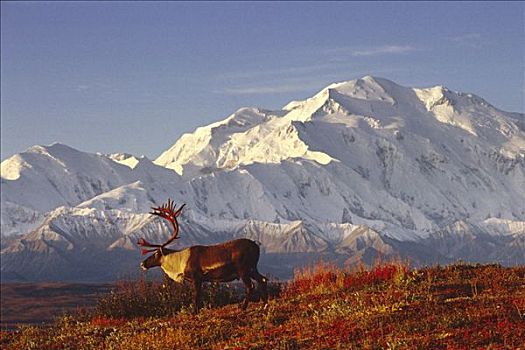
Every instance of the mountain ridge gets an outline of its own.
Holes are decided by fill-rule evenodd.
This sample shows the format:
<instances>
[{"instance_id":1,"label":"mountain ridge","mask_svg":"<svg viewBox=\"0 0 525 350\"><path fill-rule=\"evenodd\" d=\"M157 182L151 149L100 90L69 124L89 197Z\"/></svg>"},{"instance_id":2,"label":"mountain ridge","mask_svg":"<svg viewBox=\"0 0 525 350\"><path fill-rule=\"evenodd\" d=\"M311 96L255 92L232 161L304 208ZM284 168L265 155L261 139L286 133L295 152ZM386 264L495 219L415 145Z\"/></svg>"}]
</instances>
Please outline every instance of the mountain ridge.
<instances>
[{"instance_id":1,"label":"mountain ridge","mask_svg":"<svg viewBox=\"0 0 525 350\"><path fill-rule=\"evenodd\" d=\"M525 227L525 119L523 114L502 112L474 94L454 92L442 86L420 89L404 87L385 79L367 76L360 79L332 84L306 100L293 101L276 111L243 107L224 119L186 134L154 160L127 154L88 154L60 144L33 147L2 162L2 237L12 236L17 243L2 244L2 272L21 275L15 265L32 266L31 252L39 249L26 246L23 251L14 251L14 246L21 247L18 235L35 238L39 247L48 247L41 236L30 236L38 231L52 232L62 238L91 230L98 231L93 222L105 226L95 218L89 223L79 214L88 209L122 224L111 224L106 228L115 234L114 240L105 244L106 250L135 263L133 240L140 235L155 241L168 238L167 225L144 226L149 208L164 203L168 197L187 203L182 232L189 237L185 244L210 243L242 236L255 237L272 254L281 254L291 268L304 260L299 253L310 254L311 258L327 255L342 262L364 257L395 254L420 256L433 256L426 262L449 261L459 258L485 261L489 258L508 263L525 261L523 238ZM56 255L65 257L78 251L94 250L83 244L70 250L61 246ZM57 221L70 223L57 232L49 224ZM341 232L354 239L342 247ZM57 216L54 210L60 206L70 208ZM378 237L369 240L356 237L372 233ZM372 253L364 254L358 246ZM28 267L23 274L32 275ZM52 262L47 270L57 267Z\"/></svg>"}]
</instances>

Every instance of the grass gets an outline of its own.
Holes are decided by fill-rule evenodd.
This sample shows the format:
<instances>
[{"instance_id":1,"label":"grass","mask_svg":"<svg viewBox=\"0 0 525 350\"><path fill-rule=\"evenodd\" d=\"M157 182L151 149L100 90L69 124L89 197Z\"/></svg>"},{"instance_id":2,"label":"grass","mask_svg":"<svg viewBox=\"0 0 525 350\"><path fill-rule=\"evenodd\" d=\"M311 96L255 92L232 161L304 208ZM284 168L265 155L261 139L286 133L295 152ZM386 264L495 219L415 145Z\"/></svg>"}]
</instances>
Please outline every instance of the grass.
<instances>
[{"instance_id":1,"label":"grass","mask_svg":"<svg viewBox=\"0 0 525 350\"><path fill-rule=\"evenodd\" d=\"M2 349L161 349L169 348L184 349L525 349L525 266L507 268L497 265L479 265L457 264L415 270L401 262L379 262L372 268L341 269L329 263L322 263L297 271L294 279L286 284L272 286L272 297L267 308L263 309L261 303L254 303L243 313L235 303L240 299L236 287L224 285L209 287L205 298L207 307L195 316L190 311L189 303L191 294L184 288L164 282L155 284L139 281L133 284L122 284L118 290L101 299L96 310L90 314L62 317L48 327L24 326L14 332L1 332L0 343Z\"/></svg>"}]
</instances>

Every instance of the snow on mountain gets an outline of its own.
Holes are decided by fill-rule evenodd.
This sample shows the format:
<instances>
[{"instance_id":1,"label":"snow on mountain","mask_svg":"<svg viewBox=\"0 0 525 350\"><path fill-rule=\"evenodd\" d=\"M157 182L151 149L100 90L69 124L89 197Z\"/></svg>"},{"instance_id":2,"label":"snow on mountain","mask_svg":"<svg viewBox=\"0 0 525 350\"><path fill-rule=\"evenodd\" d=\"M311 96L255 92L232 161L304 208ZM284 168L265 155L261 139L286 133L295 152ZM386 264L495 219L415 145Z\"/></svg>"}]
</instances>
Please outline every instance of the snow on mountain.
<instances>
[{"instance_id":1,"label":"snow on mountain","mask_svg":"<svg viewBox=\"0 0 525 350\"><path fill-rule=\"evenodd\" d=\"M27 280L102 280L110 278L117 278L119 274L127 271L120 260L127 255L112 254L111 246L115 241L139 231L144 235L152 236L158 239L158 235L162 232L163 224L155 221L147 214L135 214L127 212L108 211L86 208L79 209L75 208L60 207L49 213L44 223L30 233L15 240L7 247L2 250L2 274L9 274L14 268L19 276L23 276ZM132 249L134 242L129 241L127 245L121 241L122 246Z\"/></svg>"},{"instance_id":2,"label":"snow on mountain","mask_svg":"<svg viewBox=\"0 0 525 350\"><path fill-rule=\"evenodd\" d=\"M39 225L44 220L45 216L44 214L29 208L6 201L1 201L1 233L2 237L21 235L28 232Z\"/></svg>"},{"instance_id":3,"label":"snow on mountain","mask_svg":"<svg viewBox=\"0 0 525 350\"><path fill-rule=\"evenodd\" d=\"M107 157L116 162L127 166L131 169L135 168L139 162L139 158L136 157L130 154L124 153L113 153L115 154L111 154Z\"/></svg>"},{"instance_id":4,"label":"snow on mountain","mask_svg":"<svg viewBox=\"0 0 525 350\"><path fill-rule=\"evenodd\" d=\"M6 160L1 163L2 175L2 200L14 203L40 211L47 211L61 205L74 205L82 201L109 190L128 181L129 175L129 169L116 163L104 156L88 154L58 143L50 146L33 146L25 152L16 155Z\"/></svg>"},{"instance_id":5,"label":"snow on mountain","mask_svg":"<svg viewBox=\"0 0 525 350\"><path fill-rule=\"evenodd\" d=\"M32 277L31 266L37 260L50 271L57 269L63 259L74 253L82 257L77 265L81 267L88 254L95 254L106 263L116 257L134 264L138 258L132 255L135 240L142 235L156 241L168 236L167 226L151 219L147 212L170 197L187 204L183 218L180 244L211 243L242 236L261 241L265 254L264 263L278 275L281 267L289 272L297 265L326 255L340 262L371 261L377 256L409 256L422 263L445 262L460 258L476 261L495 261L511 264L525 261L525 118L523 114L500 111L478 96L452 91L444 87L416 88L404 87L385 79L367 76L360 79L332 84L306 100L294 101L277 111L243 107L226 119L186 134L154 161L124 153L111 155L89 154L58 144L45 147L37 146L2 162L2 235L28 233L2 248L2 271ZM91 238L101 243L96 247L89 243ZM54 255L51 265L44 261Z\"/></svg>"},{"instance_id":6,"label":"snow on mountain","mask_svg":"<svg viewBox=\"0 0 525 350\"><path fill-rule=\"evenodd\" d=\"M194 133L182 135L179 142L175 143L172 147L159 156L155 161L156 164L167 168L174 169L177 173L182 174L182 167L190 158L196 167L201 168L201 171L205 173L213 169L206 169L210 160L216 158L215 148L222 143L227 142L231 135L248 130L268 120L271 116L268 111L251 108L241 108L224 120L197 129Z\"/></svg>"},{"instance_id":7,"label":"snow on mountain","mask_svg":"<svg viewBox=\"0 0 525 350\"><path fill-rule=\"evenodd\" d=\"M79 151L65 145L56 143L49 146L34 146L22 153L15 155L1 163L1 203L2 209L1 214L2 222L1 230L3 236L27 232L38 224L43 214L59 206L73 206L124 185L140 180L150 183L160 182L165 183L176 181L179 177L172 171L155 165L146 158L137 159L131 156L125 159L135 159L134 166L118 164L123 158L98 154L91 154Z\"/></svg>"},{"instance_id":8,"label":"snow on mountain","mask_svg":"<svg viewBox=\"0 0 525 350\"><path fill-rule=\"evenodd\" d=\"M513 221L495 218L490 218L481 222L481 227L483 227L489 234L494 235L520 235L525 236L525 221Z\"/></svg>"},{"instance_id":9,"label":"snow on mountain","mask_svg":"<svg viewBox=\"0 0 525 350\"><path fill-rule=\"evenodd\" d=\"M385 221L424 233L444 223L468 218L477 221L494 216L523 221L525 190L525 134L516 115L499 111L480 98L470 94L456 93L439 86L427 89L406 88L384 79L368 77L352 81L332 84L310 99L289 104L281 111L265 114L268 118L259 118L251 127L227 128L217 137L207 136L205 155L189 141L214 127L200 128L193 134L181 138L174 146L155 161L192 177L210 172L218 174L220 170L244 170L262 185L262 191L281 198L283 193L301 193L292 202L302 204L291 217L278 215L293 221L294 215L311 217L316 220L334 221L335 212L330 207L336 206L338 217L346 207L359 218ZM331 197L317 209L311 205L324 197ZM274 206L282 208L286 199L280 198ZM231 117L214 125L226 126ZM295 167L294 174L279 175ZM165 159L177 159L175 165ZM315 213L329 207L320 216ZM182 157L178 150L188 150ZM247 112L241 109L234 117Z\"/></svg>"}]
</instances>

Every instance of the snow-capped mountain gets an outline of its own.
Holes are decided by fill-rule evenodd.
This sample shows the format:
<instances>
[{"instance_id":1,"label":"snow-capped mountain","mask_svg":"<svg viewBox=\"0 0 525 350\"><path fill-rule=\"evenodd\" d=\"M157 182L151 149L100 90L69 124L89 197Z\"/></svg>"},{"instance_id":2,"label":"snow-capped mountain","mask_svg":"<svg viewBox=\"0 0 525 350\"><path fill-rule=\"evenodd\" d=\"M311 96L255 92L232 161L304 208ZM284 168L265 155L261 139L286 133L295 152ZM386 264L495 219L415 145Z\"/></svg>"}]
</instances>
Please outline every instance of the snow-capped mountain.
<instances>
[{"instance_id":1,"label":"snow-capped mountain","mask_svg":"<svg viewBox=\"0 0 525 350\"><path fill-rule=\"evenodd\" d=\"M140 235L155 241L169 236L167 227L146 214L151 206L163 203L170 197L187 204L182 222L181 245L216 242L240 236L258 239L266 252L266 264L277 276L285 265L290 267L322 256L348 263L361 259L371 261L378 255L409 256L419 263L445 262L459 258L478 261L497 261L508 264L525 263L525 118L523 114L503 112L476 95L451 91L441 86L422 89L404 87L385 79L367 76L360 79L330 85L311 98L290 103L278 111L242 108L225 119L184 135L154 161L124 153L109 155L83 153L63 145L37 146L2 162L2 272L14 278L71 278L59 268L68 260L70 269L82 269L90 255L107 264L115 259L120 261L105 278L113 276L138 259L134 242ZM96 279L96 268L84 270L90 279Z\"/></svg>"},{"instance_id":2,"label":"snow-capped mountain","mask_svg":"<svg viewBox=\"0 0 525 350\"><path fill-rule=\"evenodd\" d=\"M60 206L76 206L83 202L122 186L130 184L140 179L151 184L159 182L167 184L177 180L178 176L171 171L155 165L145 157L137 158L120 154L112 155L90 154L76 150L63 144L56 143L49 146L35 146L22 153L15 155L1 163L1 202L2 206L1 217L2 222L1 226L2 236L26 233L40 224L44 218L43 214Z\"/></svg>"}]
</instances>

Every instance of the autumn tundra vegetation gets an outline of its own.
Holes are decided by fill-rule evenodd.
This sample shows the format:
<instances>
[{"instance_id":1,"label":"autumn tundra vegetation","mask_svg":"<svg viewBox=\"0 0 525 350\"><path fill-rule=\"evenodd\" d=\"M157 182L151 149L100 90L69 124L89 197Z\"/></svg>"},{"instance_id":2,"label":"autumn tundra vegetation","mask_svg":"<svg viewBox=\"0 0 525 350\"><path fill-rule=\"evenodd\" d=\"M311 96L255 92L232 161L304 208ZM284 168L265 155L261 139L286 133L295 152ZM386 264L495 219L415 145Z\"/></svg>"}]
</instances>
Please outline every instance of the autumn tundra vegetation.
<instances>
[{"instance_id":1,"label":"autumn tundra vegetation","mask_svg":"<svg viewBox=\"0 0 525 350\"><path fill-rule=\"evenodd\" d=\"M416 269L403 262L379 262L368 268L363 266L342 268L325 262L297 270L293 279L285 282L271 281L268 285L270 300L267 308L263 308L263 302L256 302L246 310L242 310L237 303L243 298L242 287L237 284L208 284L203 290L203 309L196 316L192 311L192 287L175 283L167 278L163 281L122 281L109 293L101 297L96 308L60 317L52 324L40 326L22 326L14 331L2 331L0 340L2 349L268 349L525 349L525 266L505 267L496 264L476 265L461 263ZM261 296L253 294L254 301Z\"/></svg>"}]
</instances>

